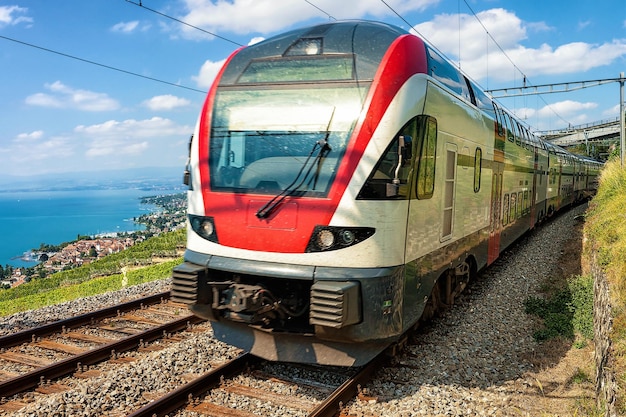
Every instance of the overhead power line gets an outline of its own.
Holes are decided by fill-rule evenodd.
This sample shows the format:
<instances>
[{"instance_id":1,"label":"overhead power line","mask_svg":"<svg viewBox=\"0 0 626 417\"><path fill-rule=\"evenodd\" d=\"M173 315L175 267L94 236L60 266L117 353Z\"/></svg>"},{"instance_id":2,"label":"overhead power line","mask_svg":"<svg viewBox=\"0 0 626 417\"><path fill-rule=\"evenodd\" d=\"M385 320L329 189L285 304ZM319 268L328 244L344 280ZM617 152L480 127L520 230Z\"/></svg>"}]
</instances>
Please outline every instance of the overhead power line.
<instances>
[{"instance_id":1,"label":"overhead power line","mask_svg":"<svg viewBox=\"0 0 626 417\"><path fill-rule=\"evenodd\" d=\"M0 38L37 49L86 63L102 67L111 70L146 79L164 84L197 92L204 94L206 94L206 90L201 90L183 85L170 82L152 77L147 76L127 70L100 63L55 50L8 37L0 35Z\"/></svg>"},{"instance_id":2,"label":"overhead power line","mask_svg":"<svg viewBox=\"0 0 626 417\"><path fill-rule=\"evenodd\" d=\"M492 35L468 3L467 0L462 0L488 36L494 43L506 58L523 77L525 87L529 81L527 77L506 52ZM421 33L398 12L384 0L379 0L389 9L422 38L445 57L445 54L441 51ZM560 115L541 97L541 99L559 119L568 124L570 123ZM459 47L459 60L461 51ZM460 62L459 67L460 69Z\"/></svg>"},{"instance_id":3,"label":"overhead power line","mask_svg":"<svg viewBox=\"0 0 626 417\"><path fill-rule=\"evenodd\" d=\"M524 87L526 87L529 82L528 78L524 72L518 67L512 59L500 45L487 29L476 13L468 3L467 0L462 0L471 12L474 17L479 23L485 32L515 69L522 75ZM557 117L567 124L571 124L551 107L545 100L543 97L539 97Z\"/></svg>"},{"instance_id":4,"label":"overhead power line","mask_svg":"<svg viewBox=\"0 0 626 417\"><path fill-rule=\"evenodd\" d=\"M127 2L159 15L177 22L215 37L239 46L245 46L232 40L216 34L201 28L188 23L179 19L156 10L143 5L141 0L137 3L133 1L129 0L124 0Z\"/></svg>"},{"instance_id":5,"label":"overhead power line","mask_svg":"<svg viewBox=\"0 0 626 417\"><path fill-rule=\"evenodd\" d=\"M331 19L336 21L337 19L319 7L308 0L303 0L307 3L318 10L325 14Z\"/></svg>"}]
</instances>

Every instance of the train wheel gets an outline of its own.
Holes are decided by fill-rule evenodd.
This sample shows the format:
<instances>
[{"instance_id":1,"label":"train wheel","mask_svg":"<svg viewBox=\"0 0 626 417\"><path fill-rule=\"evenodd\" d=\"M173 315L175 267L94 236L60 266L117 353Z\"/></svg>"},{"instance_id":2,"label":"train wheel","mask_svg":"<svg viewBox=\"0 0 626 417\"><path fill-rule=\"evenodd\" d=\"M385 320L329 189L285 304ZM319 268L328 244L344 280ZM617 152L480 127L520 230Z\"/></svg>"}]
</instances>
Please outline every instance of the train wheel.
<instances>
[{"instance_id":1,"label":"train wheel","mask_svg":"<svg viewBox=\"0 0 626 417\"><path fill-rule=\"evenodd\" d=\"M472 277L476 275L477 269L475 263L472 258L468 258L467 260L456 267L447 270L439 277L431 291L420 321L424 322L433 319L442 310L451 307L456 299L464 290Z\"/></svg>"},{"instance_id":2,"label":"train wheel","mask_svg":"<svg viewBox=\"0 0 626 417\"><path fill-rule=\"evenodd\" d=\"M432 289L424 310L420 321L425 322L429 321L437 316L438 312L444 307L441 296L443 292L440 284L442 279L438 279Z\"/></svg>"}]
</instances>

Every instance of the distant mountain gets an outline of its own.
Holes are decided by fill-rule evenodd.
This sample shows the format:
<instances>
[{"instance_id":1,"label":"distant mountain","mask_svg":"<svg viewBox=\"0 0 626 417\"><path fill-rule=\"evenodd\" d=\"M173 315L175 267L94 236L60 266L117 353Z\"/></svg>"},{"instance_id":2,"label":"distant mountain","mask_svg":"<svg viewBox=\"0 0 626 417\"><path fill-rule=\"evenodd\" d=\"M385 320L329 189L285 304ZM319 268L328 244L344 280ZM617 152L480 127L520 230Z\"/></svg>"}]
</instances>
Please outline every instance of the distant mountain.
<instances>
[{"instance_id":1,"label":"distant mountain","mask_svg":"<svg viewBox=\"0 0 626 417\"><path fill-rule=\"evenodd\" d=\"M169 190L181 188L181 192L187 189L182 183L183 167L149 167L118 170L59 173L30 176L10 176L0 174L0 192L31 191L50 191L92 189L124 189Z\"/></svg>"}]
</instances>

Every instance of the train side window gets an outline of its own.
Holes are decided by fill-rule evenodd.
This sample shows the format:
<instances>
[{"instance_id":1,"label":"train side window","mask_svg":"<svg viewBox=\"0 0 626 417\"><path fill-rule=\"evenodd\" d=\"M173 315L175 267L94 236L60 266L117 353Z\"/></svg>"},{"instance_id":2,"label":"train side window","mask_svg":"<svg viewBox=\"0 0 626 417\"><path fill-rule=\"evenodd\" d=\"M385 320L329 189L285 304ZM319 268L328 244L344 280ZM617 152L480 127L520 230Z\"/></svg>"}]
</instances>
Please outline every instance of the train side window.
<instances>
[{"instance_id":1,"label":"train side window","mask_svg":"<svg viewBox=\"0 0 626 417\"><path fill-rule=\"evenodd\" d=\"M494 110L493 104L491 99L474 83L471 80L467 79L468 84L476 102L476 106L480 109L484 110L491 115Z\"/></svg>"},{"instance_id":2,"label":"train side window","mask_svg":"<svg viewBox=\"0 0 626 417\"><path fill-rule=\"evenodd\" d=\"M437 123L435 118L428 116L418 116L418 136L421 140L422 145L419 154L417 184L417 199L426 199L431 198L434 192L435 182L435 164L437 137Z\"/></svg>"},{"instance_id":3,"label":"train side window","mask_svg":"<svg viewBox=\"0 0 626 417\"><path fill-rule=\"evenodd\" d=\"M516 193L512 192L510 198L510 216L509 220L510 222L514 222L516 218L517 201L516 197Z\"/></svg>"},{"instance_id":4,"label":"train side window","mask_svg":"<svg viewBox=\"0 0 626 417\"><path fill-rule=\"evenodd\" d=\"M413 149L418 145L411 139L416 137L417 127L416 118L408 122L396 135L383 153L358 195L356 199L369 199L408 198L408 179L410 174L414 152Z\"/></svg>"},{"instance_id":5,"label":"train side window","mask_svg":"<svg viewBox=\"0 0 626 417\"><path fill-rule=\"evenodd\" d=\"M507 225L509 221L509 193L504 196L503 202L503 206L502 210L503 214L502 219L502 223L503 225Z\"/></svg>"},{"instance_id":6,"label":"train side window","mask_svg":"<svg viewBox=\"0 0 626 417\"><path fill-rule=\"evenodd\" d=\"M511 116L511 123L513 128L515 139L515 141L518 146L522 146L521 135L518 122Z\"/></svg>"},{"instance_id":7,"label":"train side window","mask_svg":"<svg viewBox=\"0 0 626 417\"><path fill-rule=\"evenodd\" d=\"M482 166L482 149L479 147L477 147L475 152L474 171L474 192L477 193L480 191L481 182Z\"/></svg>"},{"instance_id":8,"label":"train side window","mask_svg":"<svg viewBox=\"0 0 626 417\"><path fill-rule=\"evenodd\" d=\"M494 113L495 119L496 129L498 136L504 136L505 133L504 124L502 113L502 111L498 105L494 102L493 103Z\"/></svg>"},{"instance_id":9,"label":"train side window","mask_svg":"<svg viewBox=\"0 0 626 417\"><path fill-rule=\"evenodd\" d=\"M465 81L468 95L472 103L476 106L478 106L474 90L468 78L463 75L462 76Z\"/></svg>"},{"instance_id":10,"label":"train side window","mask_svg":"<svg viewBox=\"0 0 626 417\"><path fill-rule=\"evenodd\" d=\"M411 198L409 185L415 177L413 169L417 170L417 178L414 187L418 198L422 199L431 198L434 191L435 163L435 154L437 135L437 120L429 116L421 115L410 120L395 136L375 166L372 172L359 193L356 199L384 199Z\"/></svg>"},{"instance_id":11,"label":"train side window","mask_svg":"<svg viewBox=\"0 0 626 417\"><path fill-rule=\"evenodd\" d=\"M430 48L427 48L428 56L428 70L430 75L435 79L440 82L455 93L463 97L468 100L471 100L466 82L465 81L461 81L459 72L436 52L436 51Z\"/></svg>"},{"instance_id":12,"label":"train side window","mask_svg":"<svg viewBox=\"0 0 626 417\"><path fill-rule=\"evenodd\" d=\"M520 218L521 216L524 212L524 206L523 193L520 191L518 194L517 200L516 217L516 218Z\"/></svg>"},{"instance_id":13,"label":"train side window","mask_svg":"<svg viewBox=\"0 0 626 417\"><path fill-rule=\"evenodd\" d=\"M506 124L507 136L508 141L513 142L515 141L515 134L513 130L512 122L509 114L503 111L503 118Z\"/></svg>"},{"instance_id":14,"label":"train side window","mask_svg":"<svg viewBox=\"0 0 626 417\"><path fill-rule=\"evenodd\" d=\"M526 214L528 214L530 206L529 197L529 191L525 190L527 191L524 191L524 209Z\"/></svg>"}]
</instances>

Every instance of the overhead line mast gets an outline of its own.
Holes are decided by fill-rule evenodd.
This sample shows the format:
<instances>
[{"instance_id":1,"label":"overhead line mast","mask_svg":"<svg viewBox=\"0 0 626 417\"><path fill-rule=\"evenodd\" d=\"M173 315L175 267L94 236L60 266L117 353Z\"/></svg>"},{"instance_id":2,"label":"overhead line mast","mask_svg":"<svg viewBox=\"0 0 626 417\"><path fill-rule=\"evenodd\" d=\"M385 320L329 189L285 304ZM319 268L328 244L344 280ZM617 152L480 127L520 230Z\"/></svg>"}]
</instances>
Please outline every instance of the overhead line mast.
<instances>
[{"instance_id":1,"label":"overhead line mast","mask_svg":"<svg viewBox=\"0 0 626 417\"><path fill-rule=\"evenodd\" d=\"M493 98L514 97L519 96L545 94L552 93L568 92L615 82L620 83L620 116L620 158L622 168L625 162L625 150L626 146L625 131L625 115L624 92L624 84L626 80L624 77L624 72L621 72L619 78L592 80L561 83L557 83L538 85L486 90L487 93L491 94ZM561 87L557 90L555 87Z\"/></svg>"},{"instance_id":2,"label":"overhead line mast","mask_svg":"<svg viewBox=\"0 0 626 417\"><path fill-rule=\"evenodd\" d=\"M581 81L535 85L486 90L487 93L491 94L493 98L513 97L531 95L568 92L593 87L610 83L623 81L623 73L621 78L617 78ZM524 91L526 90L533 90L531 91Z\"/></svg>"}]
</instances>

